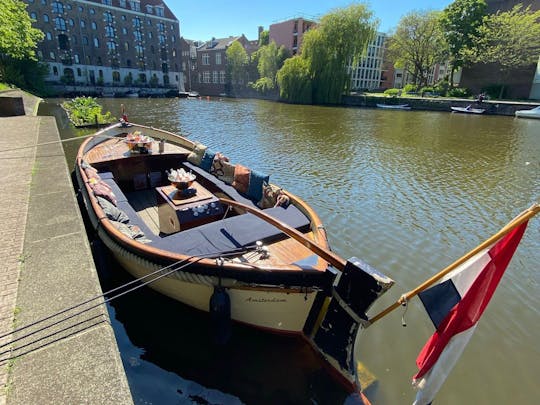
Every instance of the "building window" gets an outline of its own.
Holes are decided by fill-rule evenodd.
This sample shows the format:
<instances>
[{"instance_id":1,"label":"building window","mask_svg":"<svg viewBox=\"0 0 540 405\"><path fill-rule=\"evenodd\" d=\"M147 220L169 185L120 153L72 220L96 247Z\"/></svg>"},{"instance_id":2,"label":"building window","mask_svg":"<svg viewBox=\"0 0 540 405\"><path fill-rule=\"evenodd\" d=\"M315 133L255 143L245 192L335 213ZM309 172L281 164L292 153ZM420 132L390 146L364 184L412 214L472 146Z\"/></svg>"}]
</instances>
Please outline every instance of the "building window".
<instances>
[{"instance_id":1,"label":"building window","mask_svg":"<svg viewBox=\"0 0 540 405\"><path fill-rule=\"evenodd\" d=\"M153 35L152 36L152 32L148 32L148 38L151 39L152 39Z\"/></svg>"},{"instance_id":2,"label":"building window","mask_svg":"<svg viewBox=\"0 0 540 405\"><path fill-rule=\"evenodd\" d=\"M203 53L202 56L202 65L208 65L210 64L209 60L210 62L210 55L207 53Z\"/></svg>"},{"instance_id":3,"label":"building window","mask_svg":"<svg viewBox=\"0 0 540 405\"><path fill-rule=\"evenodd\" d=\"M122 32L125 36L126 34L127 36L128 32L126 27L122 27Z\"/></svg>"},{"instance_id":4,"label":"building window","mask_svg":"<svg viewBox=\"0 0 540 405\"><path fill-rule=\"evenodd\" d=\"M43 21L46 23L50 22L49 21L49 16L46 14L44 14L43 17Z\"/></svg>"},{"instance_id":5,"label":"building window","mask_svg":"<svg viewBox=\"0 0 540 405\"><path fill-rule=\"evenodd\" d=\"M226 73L225 71L220 71L220 83L223 84L225 83Z\"/></svg>"},{"instance_id":6,"label":"building window","mask_svg":"<svg viewBox=\"0 0 540 405\"><path fill-rule=\"evenodd\" d=\"M175 35L172 35L171 38L171 42L174 43L175 43L176 39Z\"/></svg>"},{"instance_id":7,"label":"building window","mask_svg":"<svg viewBox=\"0 0 540 405\"><path fill-rule=\"evenodd\" d=\"M96 37L94 37L93 40L94 47L99 48L99 39Z\"/></svg>"},{"instance_id":8,"label":"building window","mask_svg":"<svg viewBox=\"0 0 540 405\"><path fill-rule=\"evenodd\" d=\"M161 23L161 22L157 24L157 28L159 32L163 32L165 31L165 27L163 23Z\"/></svg>"},{"instance_id":9,"label":"building window","mask_svg":"<svg viewBox=\"0 0 540 405\"><path fill-rule=\"evenodd\" d=\"M110 24L111 23L113 22L113 17L111 13L109 12L105 12L104 14L104 18L105 22Z\"/></svg>"},{"instance_id":10,"label":"building window","mask_svg":"<svg viewBox=\"0 0 540 405\"><path fill-rule=\"evenodd\" d=\"M126 65L127 67L131 67L132 63L131 65L131 60L129 59L126 60Z\"/></svg>"},{"instance_id":11,"label":"building window","mask_svg":"<svg viewBox=\"0 0 540 405\"><path fill-rule=\"evenodd\" d=\"M164 15L164 8L160 6L155 6L155 14L158 16L163 17Z\"/></svg>"},{"instance_id":12,"label":"building window","mask_svg":"<svg viewBox=\"0 0 540 405\"><path fill-rule=\"evenodd\" d=\"M93 20L91 23L91 27L94 31L95 30L97 29L97 25Z\"/></svg>"},{"instance_id":13,"label":"building window","mask_svg":"<svg viewBox=\"0 0 540 405\"><path fill-rule=\"evenodd\" d=\"M176 57L176 49L173 49L172 52L172 56L175 57Z\"/></svg>"},{"instance_id":14,"label":"building window","mask_svg":"<svg viewBox=\"0 0 540 405\"><path fill-rule=\"evenodd\" d=\"M163 79L164 85L169 85L170 82L169 77L168 75L163 75Z\"/></svg>"},{"instance_id":15,"label":"building window","mask_svg":"<svg viewBox=\"0 0 540 405\"><path fill-rule=\"evenodd\" d=\"M94 8L90 8L89 11L91 15L94 15L95 13L95 9Z\"/></svg>"},{"instance_id":16,"label":"building window","mask_svg":"<svg viewBox=\"0 0 540 405\"><path fill-rule=\"evenodd\" d=\"M118 71L114 71L113 70L112 75L113 82L120 82L120 73Z\"/></svg>"},{"instance_id":17,"label":"building window","mask_svg":"<svg viewBox=\"0 0 540 405\"><path fill-rule=\"evenodd\" d=\"M41 4L43 5L47 5L47 0L41 0Z\"/></svg>"},{"instance_id":18,"label":"building window","mask_svg":"<svg viewBox=\"0 0 540 405\"><path fill-rule=\"evenodd\" d=\"M110 53L114 53L116 50L116 43L113 41L107 41L107 48L109 52Z\"/></svg>"},{"instance_id":19,"label":"building window","mask_svg":"<svg viewBox=\"0 0 540 405\"><path fill-rule=\"evenodd\" d=\"M85 20L80 20L80 26L81 28L85 28L86 25Z\"/></svg>"},{"instance_id":20,"label":"building window","mask_svg":"<svg viewBox=\"0 0 540 405\"><path fill-rule=\"evenodd\" d=\"M74 20L70 18L68 21L69 24L72 28L74 25Z\"/></svg>"},{"instance_id":21,"label":"building window","mask_svg":"<svg viewBox=\"0 0 540 405\"><path fill-rule=\"evenodd\" d=\"M204 71L203 74L203 83L210 83L210 72L208 71Z\"/></svg>"},{"instance_id":22,"label":"building window","mask_svg":"<svg viewBox=\"0 0 540 405\"><path fill-rule=\"evenodd\" d=\"M109 25L105 27L105 36L110 38L114 38L115 34L114 29L112 26Z\"/></svg>"},{"instance_id":23,"label":"building window","mask_svg":"<svg viewBox=\"0 0 540 405\"><path fill-rule=\"evenodd\" d=\"M52 36L50 32L46 32L46 33L45 35L47 40L52 40Z\"/></svg>"},{"instance_id":24,"label":"building window","mask_svg":"<svg viewBox=\"0 0 540 405\"><path fill-rule=\"evenodd\" d=\"M102 61L102 59L99 55L97 58L97 65L101 65L103 64Z\"/></svg>"},{"instance_id":25,"label":"building window","mask_svg":"<svg viewBox=\"0 0 540 405\"><path fill-rule=\"evenodd\" d=\"M110 6L112 6L112 0L102 0L102 4Z\"/></svg>"},{"instance_id":26,"label":"building window","mask_svg":"<svg viewBox=\"0 0 540 405\"><path fill-rule=\"evenodd\" d=\"M126 8L126 0L120 0L119 2L119 6L123 8Z\"/></svg>"},{"instance_id":27,"label":"building window","mask_svg":"<svg viewBox=\"0 0 540 405\"><path fill-rule=\"evenodd\" d=\"M128 18L124 15L121 15L121 19L122 21L126 21L127 19Z\"/></svg>"},{"instance_id":28,"label":"building window","mask_svg":"<svg viewBox=\"0 0 540 405\"><path fill-rule=\"evenodd\" d=\"M160 44L164 44L166 41L166 39L164 35L160 34L158 38Z\"/></svg>"},{"instance_id":29,"label":"building window","mask_svg":"<svg viewBox=\"0 0 540 405\"><path fill-rule=\"evenodd\" d=\"M84 10L85 9L81 6L78 6L78 9L79 13L82 13Z\"/></svg>"},{"instance_id":30,"label":"building window","mask_svg":"<svg viewBox=\"0 0 540 405\"><path fill-rule=\"evenodd\" d=\"M30 15L31 19L35 21L37 21L37 14L35 12L31 12Z\"/></svg>"},{"instance_id":31,"label":"building window","mask_svg":"<svg viewBox=\"0 0 540 405\"><path fill-rule=\"evenodd\" d=\"M130 0L130 8L134 11L140 11L140 1L136 0Z\"/></svg>"},{"instance_id":32,"label":"building window","mask_svg":"<svg viewBox=\"0 0 540 405\"><path fill-rule=\"evenodd\" d=\"M81 63L80 62L80 58L78 54L74 54L74 62L77 64Z\"/></svg>"},{"instance_id":33,"label":"building window","mask_svg":"<svg viewBox=\"0 0 540 405\"><path fill-rule=\"evenodd\" d=\"M58 76L58 70L56 66L53 66L53 74L56 76ZM55 53L51 52L52 59L54 59L54 54Z\"/></svg>"},{"instance_id":34,"label":"building window","mask_svg":"<svg viewBox=\"0 0 540 405\"><path fill-rule=\"evenodd\" d=\"M140 73L138 77L138 80L142 83L146 83L147 79L146 74L144 73ZM144 65L142 65L142 69L144 69Z\"/></svg>"},{"instance_id":35,"label":"building window","mask_svg":"<svg viewBox=\"0 0 540 405\"><path fill-rule=\"evenodd\" d=\"M58 37L59 48L63 50L67 50L70 49L68 36L64 34L59 34Z\"/></svg>"},{"instance_id":36,"label":"building window","mask_svg":"<svg viewBox=\"0 0 540 405\"><path fill-rule=\"evenodd\" d=\"M162 63L162 72L164 73L168 73L169 69L168 68L168 64L166 63Z\"/></svg>"},{"instance_id":37,"label":"building window","mask_svg":"<svg viewBox=\"0 0 540 405\"><path fill-rule=\"evenodd\" d=\"M87 36L83 36L82 39L83 45L89 45L89 41Z\"/></svg>"},{"instance_id":38,"label":"building window","mask_svg":"<svg viewBox=\"0 0 540 405\"><path fill-rule=\"evenodd\" d=\"M220 56L222 56L221 52L217 52L215 56L215 61L216 65L221 65L222 61L222 57Z\"/></svg>"},{"instance_id":39,"label":"building window","mask_svg":"<svg viewBox=\"0 0 540 405\"><path fill-rule=\"evenodd\" d=\"M125 41L124 46L125 51L129 51L129 44L130 43L126 42Z\"/></svg>"},{"instance_id":40,"label":"building window","mask_svg":"<svg viewBox=\"0 0 540 405\"><path fill-rule=\"evenodd\" d=\"M82 76L82 72L80 68L77 68L77 76L80 77Z\"/></svg>"},{"instance_id":41,"label":"building window","mask_svg":"<svg viewBox=\"0 0 540 405\"><path fill-rule=\"evenodd\" d=\"M66 29L66 23L64 19L60 17L56 17L55 20L55 28L60 31L65 31Z\"/></svg>"},{"instance_id":42,"label":"building window","mask_svg":"<svg viewBox=\"0 0 540 405\"><path fill-rule=\"evenodd\" d=\"M213 71L213 83L217 84L219 81L219 72L217 71Z\"/></svg>"},{"instance_id":43,"label":"building window","mask_svg":"<svg viewBox=\"0 0 540 405\"><path fill-rule=\"evenodd\" d=\"M139 57L143 57L144 55L144 51L142 46L140 45L136 45L135 48L136 55Z\"/></svg>"},{"instance_id":44,"label":"building window","mask_svg":"<svg viewBox=\"0 0 540 405\"><path fill-rule=\"evenodd\" d=\"M139 17L136 17L132 19L133 25L133 27L139 28L141 25L141 21Z\"/></svg>"},{"instance_id":45,"label":"building window","mask_svg":"<svg viewBox=\"0 0 540 405\"><path fill-rule=\"evenodd\" d=\"M146 12L149 14L153 14L153 6L151 5L146 5Z\"/></svg>"},{"instance_id":46,"label":"building window","mask_svg":"<svg viewBox=\"0 0 540 405\"><path fill-rule=\"evenodd\" d=\"M64 10L63 3L55 1L55 2L52 3L52 12L56 14L63 14L64 12Z\"/></svg>"},{"instance_id":47,"label":"building window","mask_svg":"<svg viewBox=\"0 0 540 405\"><path fill-rule=\"evenodd\" d=\"M135 40L141 42L142 40L142 36L140 31L134 31L134 36Z\"/></svg>"}]
</instances>

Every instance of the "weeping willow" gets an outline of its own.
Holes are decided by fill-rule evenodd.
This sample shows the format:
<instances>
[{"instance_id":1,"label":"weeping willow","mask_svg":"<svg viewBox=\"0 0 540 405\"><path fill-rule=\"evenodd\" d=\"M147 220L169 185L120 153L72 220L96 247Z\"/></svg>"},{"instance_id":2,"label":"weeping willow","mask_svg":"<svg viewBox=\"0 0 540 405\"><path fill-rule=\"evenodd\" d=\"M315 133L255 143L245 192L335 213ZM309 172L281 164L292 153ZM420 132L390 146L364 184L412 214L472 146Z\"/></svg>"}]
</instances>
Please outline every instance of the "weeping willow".
<instances>
[{"instance_id":1,"label":"weeping willow","mask_svg":"<svg viewBox=\"0 0 540 405\"><path fill-rule=\"evenodd\" d=\"M305 77L292 78L286 76L301 73L305 75L304 70L294 69L286 69L287 62L280 72L280 94L286 101L322 104L336 104L341 102L342 95L350 89L350 77L348 66L356 64L365 53L368 44L373 39L376 32L377 22L366 4L355 4L345 8L337 9L323 16L318 26L304 34L300 58L303 62L295 62L296 65L308 68L308 76L311 86L310 96L306 94L306 85L298 86L303 94L298 94L291 88L283 88L281 82L293 84L298 80Z\"/></svg>"}]
</instances>

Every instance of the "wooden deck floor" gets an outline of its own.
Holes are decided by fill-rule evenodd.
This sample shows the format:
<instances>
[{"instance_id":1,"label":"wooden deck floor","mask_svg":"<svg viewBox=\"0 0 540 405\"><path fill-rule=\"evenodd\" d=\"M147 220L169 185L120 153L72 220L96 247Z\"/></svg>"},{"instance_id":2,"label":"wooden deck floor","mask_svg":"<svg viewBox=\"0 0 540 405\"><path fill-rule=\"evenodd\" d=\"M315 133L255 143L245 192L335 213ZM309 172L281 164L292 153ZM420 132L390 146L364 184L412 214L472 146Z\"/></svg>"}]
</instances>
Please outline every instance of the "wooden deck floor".
<instances>
[{"instance_id":1,"label":"wooden deck floor","mask_svg":"<svg viewBox=\"0 0 540 405\"><path fill-rule=\"evenodd\" d=\"M130 204L137 212L141 218L155 235L160 235L157 203L156 197L154 189L147 190L135 191L126 193L126 196Z\"/></svg>"}]
</instances>

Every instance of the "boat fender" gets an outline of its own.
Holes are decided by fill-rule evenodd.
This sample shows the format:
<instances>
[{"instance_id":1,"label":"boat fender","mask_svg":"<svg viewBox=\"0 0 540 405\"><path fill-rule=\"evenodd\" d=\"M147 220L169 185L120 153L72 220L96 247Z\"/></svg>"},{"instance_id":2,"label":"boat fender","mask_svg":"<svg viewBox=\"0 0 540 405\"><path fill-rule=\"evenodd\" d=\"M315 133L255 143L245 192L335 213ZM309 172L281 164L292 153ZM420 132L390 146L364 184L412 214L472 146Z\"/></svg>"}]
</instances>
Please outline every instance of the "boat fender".
<instances>
[{"instance_id":1,"label":"boat fender","mask_svg":"<svg viewBox=\"0 0 540 405\"><path fill-rule=\"evenodd\" d=\"M210 311L213 335L215 343L219 345L223 345L227 343L231 336L231 304L229 296L224 287L216 286L210 300Z\"/></svg>"}]
</instances>

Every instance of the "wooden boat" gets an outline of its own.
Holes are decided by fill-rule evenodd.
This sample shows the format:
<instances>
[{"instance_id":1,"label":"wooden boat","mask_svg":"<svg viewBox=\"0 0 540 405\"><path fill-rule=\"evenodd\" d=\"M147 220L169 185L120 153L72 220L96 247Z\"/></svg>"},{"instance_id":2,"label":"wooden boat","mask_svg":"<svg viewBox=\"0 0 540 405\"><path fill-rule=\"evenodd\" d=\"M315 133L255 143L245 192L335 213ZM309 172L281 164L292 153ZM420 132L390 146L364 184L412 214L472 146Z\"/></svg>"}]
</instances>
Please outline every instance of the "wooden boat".
<instances>
[{"instance_id":1,"label":"wooden boat","mask_svg":"<svg viewBox=\"0 0 540 405\"><path fill-rule=\"evenodd\" d=\"M472 108L471 104L466 107L451 107L452 112L468 113L473 114L481 114L485 112L485 109L477 108Z\"/></svg>"},{"instance_id":2,"label":"wooden boat","mask_svg":"<svg viewBox=\"0 0 540 405\"><path fill-rule=\"evenodd\" d=\"M138 279L155 273L161 276L149 285L159 292L200 310L210 312L217 325L226 325L230 319L270 331L304 336L323 356L349 386L354 386L353 346L357 329L366 318L365 313L372 303L394 283L355 257L346 261L331 252L322 221L307 203L297 196L270 183L267 176L238 164L233 165L227 159L196 142L166 131L134 124L128 127L116 124L96 133L81 144L76 159L75 172L85 211L95 232L125 269ZM166 170L180 170L195 176L185 180L169 179ZM228 332L225 326L217 335L226 337Z\"/></svg>"},{"instance_id":3,"label":"wooden boat","mask_svg":"<svg viewBox=\"0 0 540 405\"><path fill-rule=\"evenodd\" d=\"M514 113L516 117L525 118L533 118L540 119L540 106L538 106L534 108L529 110L518 110Z\"/></svg>"},{"instance_id":4,"label":"wooden boat","mask_svg":"<svg viewBox=\"0 0 540 405\"><path fill-rule=\"evenodd\" d=\"M389 109L396 109L405 110L409 110L412 108L407 104L400 104L396 105L382 104L376 104L378 108Z\"/></svg>"}]
</instances>

